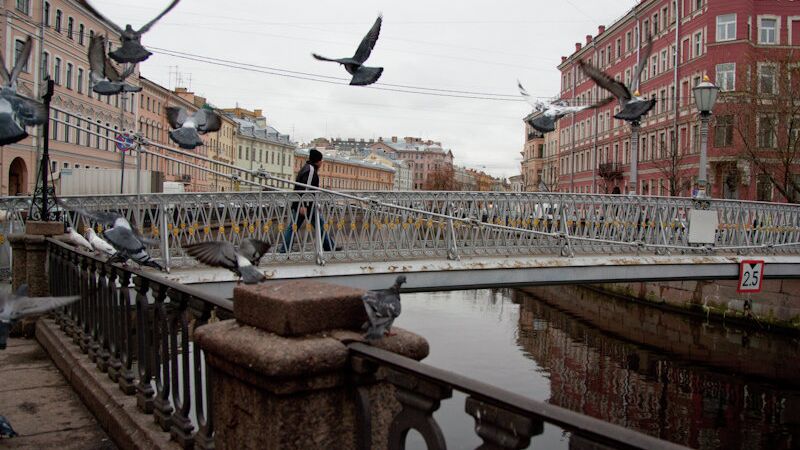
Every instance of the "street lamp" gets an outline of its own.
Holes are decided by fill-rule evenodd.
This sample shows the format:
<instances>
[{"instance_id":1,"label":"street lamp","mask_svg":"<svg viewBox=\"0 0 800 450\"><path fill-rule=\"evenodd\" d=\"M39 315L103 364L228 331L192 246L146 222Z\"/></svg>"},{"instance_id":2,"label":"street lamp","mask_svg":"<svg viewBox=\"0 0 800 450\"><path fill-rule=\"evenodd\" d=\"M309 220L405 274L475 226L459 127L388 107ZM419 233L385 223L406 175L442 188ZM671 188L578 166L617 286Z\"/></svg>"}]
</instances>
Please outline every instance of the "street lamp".
<instances>
[{"instance_id":1,"label":"street lamp","mask_svg":"<svg viewBox=\"0 0 800 450\"><path fill-rule=\"evenodd\" d=\"M707 195L706 191L707 185L707 148L708 126L709 120L719 92L719 88L709 80L707 74L701 83L693 88L693 93L696 106L700 113L701 124L700 133L700 161L697 198L705 198Z\"/></svg>"}]
</instances>

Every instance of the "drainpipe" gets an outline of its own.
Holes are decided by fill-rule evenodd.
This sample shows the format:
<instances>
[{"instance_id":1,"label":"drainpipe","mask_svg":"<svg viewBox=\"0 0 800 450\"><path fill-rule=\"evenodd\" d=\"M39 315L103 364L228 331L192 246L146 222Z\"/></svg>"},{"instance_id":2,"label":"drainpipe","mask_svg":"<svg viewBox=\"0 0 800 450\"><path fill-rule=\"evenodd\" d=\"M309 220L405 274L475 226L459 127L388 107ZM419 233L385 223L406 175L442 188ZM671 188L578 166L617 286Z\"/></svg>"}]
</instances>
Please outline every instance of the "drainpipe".
<instances>
[{"instance_id":1,"label":"drainpipe","mask_svg":"<svg viewBox=\"0 0 800 450\"><path fill-rule=\"evenodd\" d=\"M681 2L674 0L676 21L675 32L675 58L673 62L673 82L675 95L674 95L672 100L674 117L673 122L674 141L671 143L676 147L672 151L676 152L680 151L678 144L679 133L678 129L679 105L678 99L680 94L680 88L678 83L679 79L679 65L681 53L680 42L679 43L681 17L680 10ZM674 190L674 186L670 186L670 190ZM675 170L677 176L678 167Z\"/></svg>"}]
</instances>

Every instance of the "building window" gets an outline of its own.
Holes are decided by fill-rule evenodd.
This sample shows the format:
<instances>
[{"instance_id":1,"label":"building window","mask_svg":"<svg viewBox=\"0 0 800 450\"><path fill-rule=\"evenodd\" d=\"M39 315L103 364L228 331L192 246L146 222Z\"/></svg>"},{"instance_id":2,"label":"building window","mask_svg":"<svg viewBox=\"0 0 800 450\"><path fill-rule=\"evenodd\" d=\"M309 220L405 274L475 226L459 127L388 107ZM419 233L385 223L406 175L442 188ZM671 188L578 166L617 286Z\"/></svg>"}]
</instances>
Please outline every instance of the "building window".
<instances>
[{"instance_id":1,"label":"building window","mask_svg":"<svg viewBox=\"0 0 800 450\"><path fill-rule=\"evenodd\" d=\"M17 0L16 3L16 9L23 13L27 15L30 14L30 0Z\"/></svg>"},{"instance_id":2,"label":"building window","mask_svg":"<svg viewBox=\"0 0 800 450\"><path fill-rule=\"evenodd\" d=\"M56 12L55 31L57 32L61 32L62 12L61 10L57 10Z\"/></svg>"},{"instance_id":3,"label":"building window","mask_svg":"<svg viewBox=\"0 0 800 450\"><path fill-rule=\"evenodd\" d=\"M716 20L717 24L716 35L716 41L718 42L734 40L736 39L736 13L732 14L728 14L717 16Z\"/></svg>"},{"instance_id":4,"label":"building window","mask_svg":"<svg viewBox=\"0 0 800 450\"><path fill-rule=\"evenodd\" d=\"M775 119L770 116L761 116L758 120L758 146L762 148L775 148Z\"/></svg>"},{"instance_id":5,"label":"building window","mask_svg":"<svg viewBox=\"0 0 800 450\"><path fill-rule=\"evenodd\" d=\"M18 60L20 57L25 44L24 42L20 40L16 40L15 43L15 53L14 64L16 65ZM27 73L28 71L28 63L26 60L23 66L22 65L22 70Z\"/></svg>"},{"instance_id":6,"label":"building window","mask_svg":"<svg viewBox=\"0 0 800 450\"><path fill-rule=\"evenodd\" d=\"M702 32L697 32L694 36L694 40L693 51L694 49L693 57L699 57L702 53Z\"/></svg>"},{"instance_id":7,"label":"building window","mask_svg":"<svg viewBox=\"0 0 800 450\"><path fill-rule=\"evenodd\" d=\"M756 187L757 201L771 202L773 189L771 180L768 174L759 174L757 177Z\"/></svg>"},{"instance_id":8,"label":"building window","mask_svg":"<svg viewBox=\"0 0 800 450\"><path fill-rule=\"evenodd\" d=\"M777 36L777 28L778 26L776 18L759 18L759 43L762 44L772 45L778 43Z\"/></svg>"},{"instance_id":9,"label":"building window","mask_svg":"<svg viewBox=\"0 0 800 450\"><path fill-rule=\"evenodd\" d=\"M54 81L56 84L60 84L61 80L61 76L60 72L61 66L61 59L57 57L55 58L54 73Z\"/></svg>"},{"instance_id":10,"label":"building window","mask_svg":"<svg viewBox=\"0 0 800 450\"><path fill-rule=\"evenodd\" d=\"M76 84L77 90L78 93L82 93L83 87L83 77L84 73L83 69L79 68L78 69L77 76L77 80Z\"/></svg>"},{"instance_id":11,"label":"building window","mask_svg":"<svg viewBox=\"0 0 800 450\"><path fill-rule=\"evenodd\" d=\"M718 148L731 146L733 142L733 117L729 115L725 116L717 116L714 131L714 146Z\"/></svg>"},{"instance_id":12,"label":"building window","mask_svg":"<svg viewBox=\"0 0 800 450\"><path fill-rule=\"evenodd\" d=\"M73 39L74 23L74 18L70 17L68 18L67 31L67 36L69 39Z\"/></svg>"},{"instance_id":13,"label":"building window","mask_svg":"<svg viewBox=\"0 0 800 450\"><path fill-rule=\"evenodd\" d=\"M44 52L42 56L41 77L43 79L45 79L49 73L49 54L45 52Z\"/></svg>"},{"instance_id":14,"label":"building window","mask_svg":"<svg viewBox=\"0 0 800 450\"><path fill-rule=\"evenodd\" d=\"M66 80L66 88L71 89L72 89L72 78L73 66L71 63L67 63L66 68L66 72L65 76Z\"/></svg>"},{"instance_id":15,"label":"building window","mask_svg":"<svg viewBox=\"0 0 800 450\"><path fill-rule=\"evenodd\" d=\"M44 16L45 26L48 27L51 25L50 12L50 3L45 1L44 6Z\"/></svg>"},{"instance_id":16,"label":"building window","mask_svg":"<svg viewBox=\"0 0 800 450\"><path fill-rule=\"evenodd\" d=\"M78 41L79 45L84 45L84 38L85 28L84 24L80 24L79 27Z\"/></svg>"},{"instance_id":17,"label":"building window","mask_svg":"<svg viewBox=\"0 0 800 450\"><path fill-rule=\"evenodd\" d=\"M731 91L735 90L735 63L725 63L716 65L716 85L723 91Z\"/></svg>"},{"instance_id":18,"label":"building window","mask_svg":"<svg viewBox=\"0 0 800 450\"><path fill-rule=\"evenodd\" d=\"M695 6L695 10L699 10L702 8L703 4L703 0L695 0L694 2Z\"/></svg>"},{"instance_id":19,"label":"building window","mask_svg":"<svg viewBox=\"0 0 800 450\"><path fill-rule=\"evenodd\" d=\"M776 76L777 66L770 64L764 64L758 66L759 89L759 93L777 94Z\"/></svg>"},{"instance_id":20,"label":"building window","mask_svg":"<svg viewBox=\"0 0 800 450\"><path fill-rule=\"evenodd\" d=\"M626 33L625 40L625 44L626 52L630 52L631 50L632 43L631 38L631 33L630 31Z\"/></svg>"}]
</instances>

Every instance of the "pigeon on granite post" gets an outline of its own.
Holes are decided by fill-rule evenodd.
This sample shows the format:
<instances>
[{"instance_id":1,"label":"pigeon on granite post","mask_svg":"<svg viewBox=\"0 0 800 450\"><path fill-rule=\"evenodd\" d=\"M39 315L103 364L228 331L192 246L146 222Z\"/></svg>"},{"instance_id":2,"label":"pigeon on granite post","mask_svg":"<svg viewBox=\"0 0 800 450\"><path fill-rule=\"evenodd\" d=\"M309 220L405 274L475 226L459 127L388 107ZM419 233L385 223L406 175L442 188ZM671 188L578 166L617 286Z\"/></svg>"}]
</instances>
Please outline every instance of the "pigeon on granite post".
<instances>
[{"instance_id":1,"label":"pigeon on granite post","mask_svg":"<svg viewBox=\"0 0 800 450\"><path fill-rule=\"evenodd\" d=\"M362 298L369 321L365 323L362 328L366 330L365 338L368 340L375 340L380 339L385 335L392 336L391 329L393 322L401 313L400 288L406 281L406 277L403 274L396 278L394 285L387 289L366 291Z\"/></svg>"}]
</instances>

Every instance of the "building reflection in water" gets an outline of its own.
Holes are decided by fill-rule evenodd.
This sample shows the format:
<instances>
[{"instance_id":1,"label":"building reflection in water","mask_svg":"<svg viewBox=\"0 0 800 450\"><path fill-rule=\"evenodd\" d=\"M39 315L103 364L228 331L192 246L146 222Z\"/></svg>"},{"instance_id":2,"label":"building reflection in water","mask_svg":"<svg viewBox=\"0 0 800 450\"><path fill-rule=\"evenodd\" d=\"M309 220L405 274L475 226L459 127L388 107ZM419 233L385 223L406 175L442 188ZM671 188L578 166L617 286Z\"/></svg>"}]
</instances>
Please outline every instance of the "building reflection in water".
<instances>
[{"instance_id":1,"label":"building reflection in water","mask_svg":"<svg viewBox=\"0 0 800 450\"><path fill-rule=\"evenodd\" d=\"M800 448L800 346L797 339L751 332L703 322L572 286L514 290L511 299L520 306L518 344L550 376L550 403L695 448L710 449L777 449ZM570 439L570 449L598 448L579 439Z\"/></svg>"}]
</instances>

